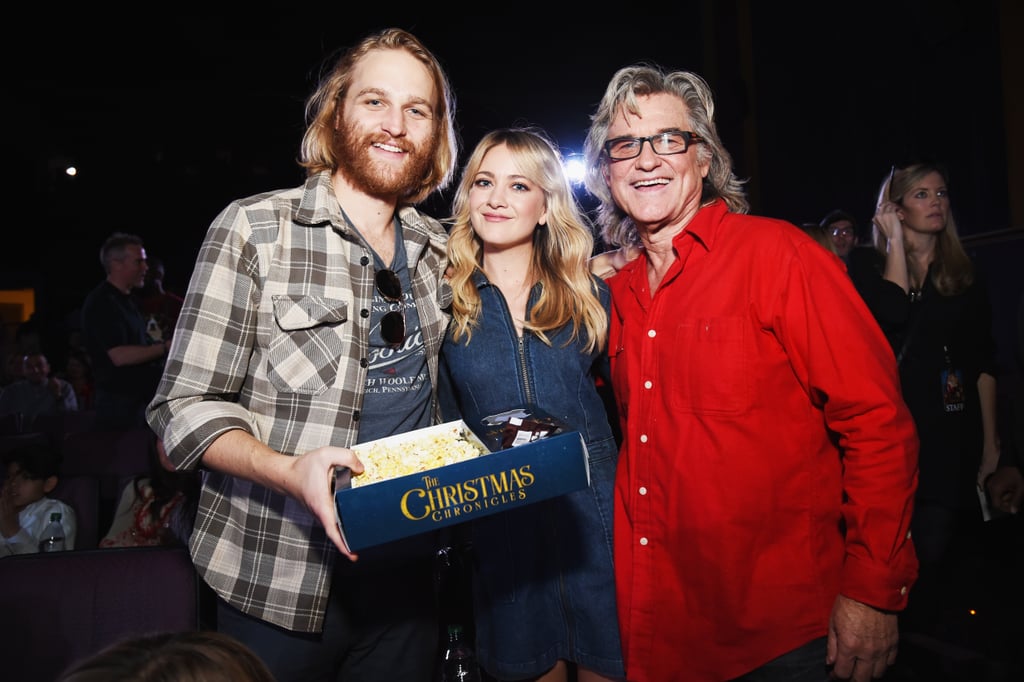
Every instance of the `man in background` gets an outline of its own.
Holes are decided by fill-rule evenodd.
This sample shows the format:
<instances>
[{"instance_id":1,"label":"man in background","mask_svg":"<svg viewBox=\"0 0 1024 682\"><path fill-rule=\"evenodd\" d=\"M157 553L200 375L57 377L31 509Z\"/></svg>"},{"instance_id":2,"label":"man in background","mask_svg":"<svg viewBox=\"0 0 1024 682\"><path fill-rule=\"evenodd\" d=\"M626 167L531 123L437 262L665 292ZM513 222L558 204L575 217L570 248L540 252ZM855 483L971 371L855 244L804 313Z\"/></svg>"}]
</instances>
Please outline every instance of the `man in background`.
<instances>
[{"instance_id":1,"label":"man in background","mask_svg":"<svg viewBox=\"0 0 1024 682\"><path fill-rule=\"evenodd\" d=\"M132 290L142 286L147 269L146 254L142 239L136 235L116 232L106 239L100 250L100 261L107 276L85 298L81 313L81 328L94 373L96 424L97 428L126 429L146 426L145 408L154 395L163 367L163 360L169 346L169 340L155 340L147 332L146 321L132 296Z\"/></svg>"},{"instance_id":2,"label":"man in background","mask_svg":"<svg viewBox=\"0 0 1024 682\"><path fill-rule=\"evenodd\" d=\"M843 261L847 262L851 252L857 244L858 238L856 221L851 214L840 209L836 209L831 211L823 217L819 224L826 237L830 239L835 252Z\"/></svg>"}]
</instances>

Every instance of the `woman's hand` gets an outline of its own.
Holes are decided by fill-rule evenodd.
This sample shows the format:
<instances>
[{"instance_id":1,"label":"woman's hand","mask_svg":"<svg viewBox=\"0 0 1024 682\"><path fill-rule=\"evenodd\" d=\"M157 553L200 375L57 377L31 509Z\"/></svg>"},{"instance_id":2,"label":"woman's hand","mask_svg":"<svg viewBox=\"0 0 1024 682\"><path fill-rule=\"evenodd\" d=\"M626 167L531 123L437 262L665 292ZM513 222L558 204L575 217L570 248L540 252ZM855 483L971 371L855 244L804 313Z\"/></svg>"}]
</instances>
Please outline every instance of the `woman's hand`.
<instances>
[{"instance_id":1,"label":"woman's hand","mask_svg":"<svg viewBox=\"0 0 1024 682\"><path fill-rule=\"evenodd\" d=\"M603 279L607 279L615 274L630 261L636 258L641 253L641 247L627 246L613 250L604 252L589 259L590 268L592 273Z\"/></svg>"},{"instance_id":2,"label":"woman's hand","mask_svg":"<svg viewBox=\"0 0 1024 682\"><path fill-rule=\"evenodd\" d=\"M872 219L873 223L891 244L895 240L902 241L902 224L898 212L898 205L890 201L884 201L878 207Z\"/></svg>"},{"instance_id":3,"label":"woman's hand","mask_svg":"<svg viewBox=\"0 0 1024 682\"><path fill-rule=\"evenodd\" d=\"M985 480L985 488L992 506L1006 513L1013 514L1017 513L1024 498L1024 478L1020 469L1015 466L1010 465L1000 467Z\"/></svg>"}]
</instances>

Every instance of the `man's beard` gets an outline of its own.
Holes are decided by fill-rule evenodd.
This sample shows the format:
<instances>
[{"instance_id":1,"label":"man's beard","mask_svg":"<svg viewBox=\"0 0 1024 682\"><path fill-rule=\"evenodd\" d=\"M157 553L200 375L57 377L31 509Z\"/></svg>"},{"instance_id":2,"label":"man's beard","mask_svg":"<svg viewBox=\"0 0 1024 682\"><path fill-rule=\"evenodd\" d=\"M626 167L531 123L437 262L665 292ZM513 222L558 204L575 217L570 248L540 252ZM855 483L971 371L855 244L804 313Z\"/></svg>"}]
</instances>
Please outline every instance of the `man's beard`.
<instances>
[{"instance_id":1,"label":"man's beard","mask_svg":"<svg viewBox=\"0 0 1024 682\"><path fill-rule=\"evenodd\" d=\"M334 152L339 168L349 183L359 190L375 197L403 197L411 194L421 187L429 171L430 162L436 142L429 143L429 149L425 150L404 139L397 145L406 150L408 158L404 165L398 170L389 165L374 161L371 156L371 144L376 141L395 145L395 141L383 134L361 136L355 125L348 122L336 130L334 141Z\"/></svg>"}]
</instances>

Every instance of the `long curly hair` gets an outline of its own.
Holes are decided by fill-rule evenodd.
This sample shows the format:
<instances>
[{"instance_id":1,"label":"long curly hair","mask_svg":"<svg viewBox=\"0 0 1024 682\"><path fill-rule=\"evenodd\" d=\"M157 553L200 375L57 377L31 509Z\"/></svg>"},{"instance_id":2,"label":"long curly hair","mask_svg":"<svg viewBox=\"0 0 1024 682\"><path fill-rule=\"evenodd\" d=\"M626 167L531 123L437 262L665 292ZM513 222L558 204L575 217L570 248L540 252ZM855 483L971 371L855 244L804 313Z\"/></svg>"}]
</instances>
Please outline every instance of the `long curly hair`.
<instances>
[{"instance_id":1,"label":"long curly hair","mask_svg":"<svg viewBox=\"0 0 1024 682\"><path fill-rule=\"evenodd\" d=\"M475 148L465 166L453 200L453 215L445 221L450 224L448 251L451 265L450 282L453 293L453 338L457 341L465 335L468 342L480 311L481 301L473 278L475 271L482 268L483 246L470 221L469 195L475 177L488 151L504 144L516 159L520 172L539 186L544 194L548 215L546 226L540 226L534 231L532 272L542 286L541 294L530 311L524 328L550 346L547 333L571 323L573 341L584 333L588 352L604 349L607 339L607 316L598 296L596 282L591 275L587 262L594 249L593 232L576 201L559 152L543 131L528 127L497 129L486 134Z\"/></svg>"}]
</instances>

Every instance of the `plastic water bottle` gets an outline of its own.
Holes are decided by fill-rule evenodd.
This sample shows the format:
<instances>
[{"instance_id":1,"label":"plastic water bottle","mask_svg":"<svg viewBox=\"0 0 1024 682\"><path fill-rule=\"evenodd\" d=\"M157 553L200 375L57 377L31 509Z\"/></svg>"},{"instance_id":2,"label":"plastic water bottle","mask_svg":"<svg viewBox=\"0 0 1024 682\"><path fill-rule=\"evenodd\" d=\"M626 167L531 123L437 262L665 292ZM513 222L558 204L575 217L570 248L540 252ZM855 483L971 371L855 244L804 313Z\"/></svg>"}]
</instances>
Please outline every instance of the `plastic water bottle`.
<instances>
[{"instance_id":1,"label":"plastic water bottle","mask_svg":"<svg viewBox=\"0 0 1024 682\"><path fill-rule=\"evenodd\" d=\"M59 512L53 512L50 516L50 521L42 533L39 545L39 552L46 552L63 551L65 548L65 536L63 528L61 524L62 514Z\"/></svg>"},{"instance_id":2,"label":"plastic water bottle","mask_svg":"<svg viewBox=\"0 0 1024 682\"><path fill-rule=\"evenodd\" d=\"M480 669L473 650L465 640L462 625L448 625L448 643L443 655L441 677L441 682L481 682L482 679Z\"/></svg>"}]
</instances>

